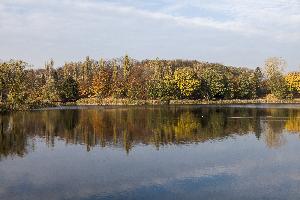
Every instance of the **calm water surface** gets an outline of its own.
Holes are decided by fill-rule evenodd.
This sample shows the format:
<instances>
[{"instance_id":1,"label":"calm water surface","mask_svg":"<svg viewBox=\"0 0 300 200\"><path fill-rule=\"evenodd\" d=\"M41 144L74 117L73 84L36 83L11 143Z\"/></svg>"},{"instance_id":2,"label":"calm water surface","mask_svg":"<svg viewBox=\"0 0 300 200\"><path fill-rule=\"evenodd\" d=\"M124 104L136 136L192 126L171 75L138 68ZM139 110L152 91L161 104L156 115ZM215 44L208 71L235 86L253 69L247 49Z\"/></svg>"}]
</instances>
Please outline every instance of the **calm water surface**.
<instances>
[{"instance_id":1,"label":"calm water surface","mask_svg":"<svg viewBox=\"0 0 300 200\"><path fill-rule=\"evenodd\" d=\"M27 200L54 199L82 199L86 200L107 199L229 199L300 199L300 107L295 105L262 105L258 106L181 106L133 107L77 107L16 113L0 116L0 200L23 199Z\"/></svg>"}]
</instances>

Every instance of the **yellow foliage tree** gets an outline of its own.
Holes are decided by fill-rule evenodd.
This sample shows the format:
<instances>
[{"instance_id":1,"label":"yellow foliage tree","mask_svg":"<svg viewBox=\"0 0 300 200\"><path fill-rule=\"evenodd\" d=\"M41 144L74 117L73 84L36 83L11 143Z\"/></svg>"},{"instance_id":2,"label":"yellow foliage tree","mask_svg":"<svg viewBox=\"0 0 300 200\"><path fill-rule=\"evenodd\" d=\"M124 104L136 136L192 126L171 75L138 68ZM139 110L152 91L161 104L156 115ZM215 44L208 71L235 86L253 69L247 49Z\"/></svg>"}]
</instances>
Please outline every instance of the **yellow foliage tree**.
<instances>
[{"instance_id":1,"label":"yellow foliage tree","mask_svg":"<svg viewBox=\"0 0 300 200\"><path fill-rule=\"evenodd\" d=\"M194 69L187 67L183 67L185 68L179 68L175 71L174 76L176 82L178 87L180 90L181 94L185 97L190 97L195 94L195 92L199 89L200 85L200 80L197 78L196 73L192 70Z\"/></svg>"},{"instance_id":2,"label":"yellow foliage tree","mask_svg":"<svg viewBox=\"0 0 300 200\"><path fill-rule=\"evenodd\" d=\"M92 82L92 90L94 95L101 98L107 97L109 95L110 83L110 74L107 69L104 68L104 62L102 61L101 60L99 68L95 74L94 75Z\"/></svg>"},{"instance_id":3,"label":"yellow foliage tree","mask_svg":"<svg viewBox=\"0 0 300 200\"><path fill-rule=\"evenodd\" d=\"M300 72L291 72L293 73L289 73L285 78L286 81L290 92L295 92L299 93L300 91Z\"/></svg>"}]
</instances>

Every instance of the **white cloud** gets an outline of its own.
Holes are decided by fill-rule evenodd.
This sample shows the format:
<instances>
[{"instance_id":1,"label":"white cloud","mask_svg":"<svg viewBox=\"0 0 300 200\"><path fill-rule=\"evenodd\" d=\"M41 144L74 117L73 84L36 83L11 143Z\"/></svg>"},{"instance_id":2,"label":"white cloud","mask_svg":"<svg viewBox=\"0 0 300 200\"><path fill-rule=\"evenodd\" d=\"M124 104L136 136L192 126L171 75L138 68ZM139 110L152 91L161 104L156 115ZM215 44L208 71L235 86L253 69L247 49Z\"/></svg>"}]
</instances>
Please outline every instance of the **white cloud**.
<instances>
[{"instance_id":1,"label":"white cloud","mask_svg":"<svg viewBox=\"0 0 300 200\"><path fill-rule=\"evenodd\" d=\"M146 9L139 9L129 5L123 5L119 3L112 3L93 1L88 0L84 1L75 0L75 1L64 0L60 1L50 1L44 0L40 1L34 0L25 0L27 1L14 0L10 1L4 0L3 5L13 5L26 6L30 10L30 6L44 7L43 12L51 6L62 9L73 9L77 12L105 11L116 12L123 14L131 14L143 17L151 18L157 20L168 20L179 25L197 26L214 28L227 31L234 31L246 34L270 34L269 30L273 30L271 35L271 37L282 38L286 35L286 39L293 39L298 40L300 37L300 3L296 1L290 1L289 3L285 1L264 1L260 2L254 1L243 1L237 0L231 1L225 0L221 3L213 3L205 1L199 3L199 1L185 1L178 3L170 4L164 12L150 11ZM213 16L201 17L195 17L175 16L168 13L175 10L179 10L185 5L191 5L209 10L227 14L231 18L220 21L214 19ZM12 13L17 17L19 13ZM292 32L285 29L292 28ZM32 12L36 12L34 8ZM50 12L50 15L55 14Z\"/></svg>"},{"instance_id":2,"label":"white cloud","mask_svg":"<svg viewBox=\"0 0 300 200\"><path fill-rule=\"evenodd\" d=\"M49 57L57 59L61 64L64 60L81 58L88 54L92 55L110 57L119 56L127 52L139 58L158 57L175 58L173 57L196 58L236 65L257 65L263 62L264 57L273 56L285 56L291 65L298 65L299 61L295 54L300 45L300 3L296 0L285 1L275 0L256 1L226 0L214 1L202 0L178 1L160 0L148 2L127 0L123 1L67 0L1 0L0 5L0 53L4 59L12 57L24 58L36 64ZM239 58L245 55L249 58ZM192 16L186 13L190 11ZM174 47L178 47L177 51Z\"/></svg>"}]
</instances>

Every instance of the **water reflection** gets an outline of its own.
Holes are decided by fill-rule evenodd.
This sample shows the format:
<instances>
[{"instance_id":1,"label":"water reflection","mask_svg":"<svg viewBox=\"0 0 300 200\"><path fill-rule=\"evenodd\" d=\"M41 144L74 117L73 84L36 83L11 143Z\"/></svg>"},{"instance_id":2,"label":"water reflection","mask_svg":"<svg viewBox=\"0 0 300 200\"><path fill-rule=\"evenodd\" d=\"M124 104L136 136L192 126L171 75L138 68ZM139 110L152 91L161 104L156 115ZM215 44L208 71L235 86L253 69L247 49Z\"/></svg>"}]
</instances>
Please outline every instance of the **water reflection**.
<instances>
[{"instance_id":1,"label":"water reflection","mask_svg":"<svg viewBox=\"0 0 300 200\"><path fill-rule=\"evenodd\" d=\"M48 147L54 147L57 139L62 140L67 144L81 144L86 146L87 151L98 145L102 147L110 146L117 148L123 148L128 154L137 144L152 145L159 149L161 146L173 144L179 145L183 144L198 143L214 140L222 140L229 137L235 137L239 135L254 134L258 140L263 140L268 148L277 148L285 144L284 132L294 133L298 134L300 130L300 109L284 108L280 109L274 108L209 107L189 106L191 107L144 107L93 109L51 110L45 111L23 112L0 116L1 131L0 134L0 159L10 156L22 156L35 149L35 140L38 138L44 138Z\"/></svg>"}]
</instances>

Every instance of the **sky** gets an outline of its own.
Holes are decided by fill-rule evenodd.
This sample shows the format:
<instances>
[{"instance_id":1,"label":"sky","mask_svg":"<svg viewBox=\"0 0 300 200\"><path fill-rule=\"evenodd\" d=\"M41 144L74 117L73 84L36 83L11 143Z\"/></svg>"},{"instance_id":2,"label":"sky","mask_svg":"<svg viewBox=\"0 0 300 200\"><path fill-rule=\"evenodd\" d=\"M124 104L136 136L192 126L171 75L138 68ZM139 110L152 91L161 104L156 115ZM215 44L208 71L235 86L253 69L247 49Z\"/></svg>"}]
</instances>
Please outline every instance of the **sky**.
<instances>
[{"instance_id":1,"label":"sky","mask_svg":"<svg viewBox=\"0 0 300 200\"><path fill-rule=\"evenodd\" d=\"M0 60L21 59L37 67L42 67L47 60L54 58L56 67L67 61L77 61L89 56L95 59L120 57L126 54L137 59L149 59L153 58L172 59L195 59L210 62L217 62L227 65L253 67L263 66L265 60L270 57L283 57L287 62L287 71L300 70L300 0L183 0L0 0Z\"/></svg>"}]
</instances>

